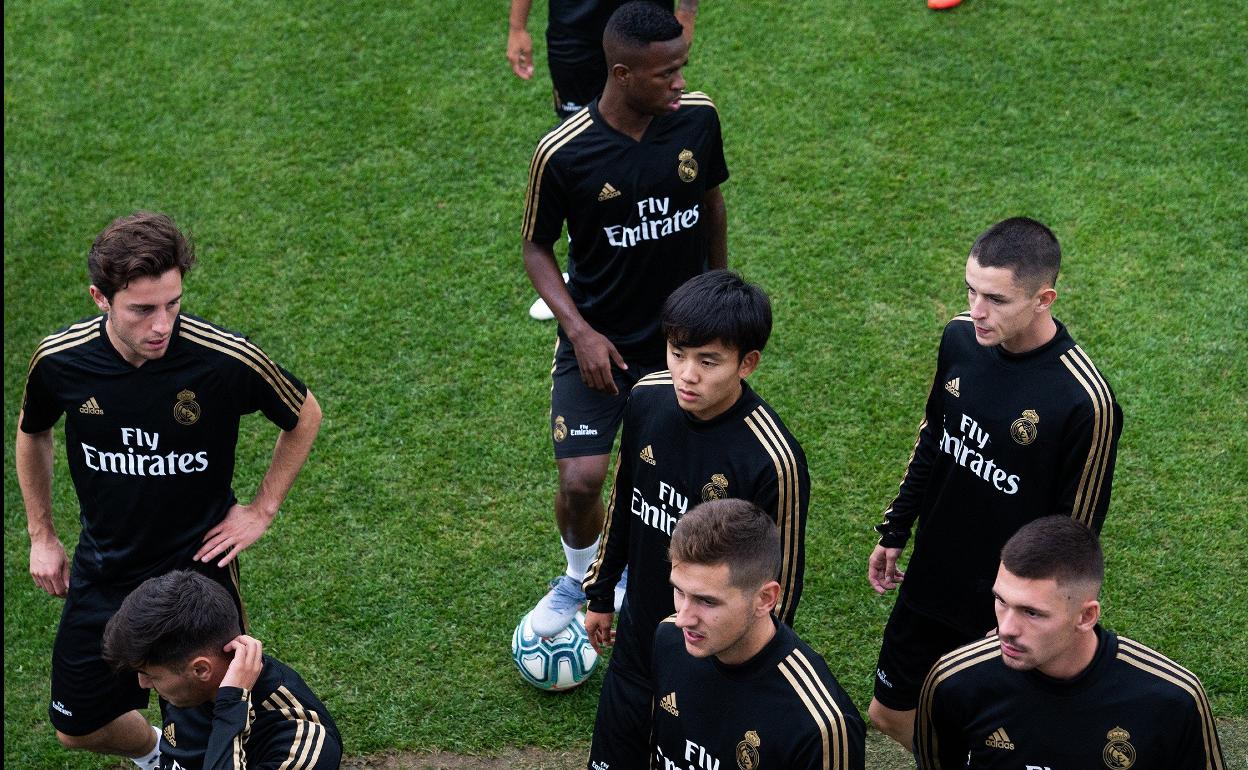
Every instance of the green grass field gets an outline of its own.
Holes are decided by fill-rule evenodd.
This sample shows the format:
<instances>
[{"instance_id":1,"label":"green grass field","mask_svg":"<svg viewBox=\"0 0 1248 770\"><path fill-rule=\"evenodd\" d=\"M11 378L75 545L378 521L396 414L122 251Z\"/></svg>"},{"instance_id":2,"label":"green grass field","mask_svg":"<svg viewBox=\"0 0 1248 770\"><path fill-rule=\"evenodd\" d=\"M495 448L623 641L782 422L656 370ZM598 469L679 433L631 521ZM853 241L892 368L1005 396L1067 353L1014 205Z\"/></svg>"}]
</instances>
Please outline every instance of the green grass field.
<instances>
[{"instance_id":1,"label":"green grass field","mask_svg":"<svg viewBox=\"0 0 1248 770\"><path fill-rule=\"evenodd\" d=\"M335 712L351 757L392 750L494 753L519 745L563 749L588 741L600 675L574 693L549 697L523 684L508 660L511 628L561 566L550 506L555 477L545 426L553 329L524 315L533 295L519 261L519 227L530 152L552 122L537 2L538 77L522 84L504 62L506 2L115 3L5 2L4 405L4 763L11 768L114 768L116 761L63 752L46 720L49 651L61 605L30 582L25 516L10 453L28 358L41 336L90 313L84 257L93 236L114 217L141 207L166 211L194 235L201 262L188 279L185 309L246 333L311 386L327 415L311 459L273 529L243 557L244 592L255 633L272 653L297 666ZM895 490L914 438L943 322L963 306L962 266L973 237L998 218L1025 213L1050 223L1067 253L1055 311L1112 382L1126 416L1107 525L1106 624L1165 652L1202 676L1216 714L1241 726L1226 747L1229 766L1248 767L1245 562L1248 500L1248 185L1246 15L1231 2L967 0L955 13L931 14L918 2L705 2L686 79L718 102L732 177L726 185L731 264L772 293L777 328L753 382L804 444L813 476L805 593L797 625L864 710L889 598L876 597L864 580L873 526ZM276 430L256 416L245 421L235 488L249 499L266 463ZM57 431L56 523L64 541L74 542L78 520Z\"/></svg>"}]
</instances>

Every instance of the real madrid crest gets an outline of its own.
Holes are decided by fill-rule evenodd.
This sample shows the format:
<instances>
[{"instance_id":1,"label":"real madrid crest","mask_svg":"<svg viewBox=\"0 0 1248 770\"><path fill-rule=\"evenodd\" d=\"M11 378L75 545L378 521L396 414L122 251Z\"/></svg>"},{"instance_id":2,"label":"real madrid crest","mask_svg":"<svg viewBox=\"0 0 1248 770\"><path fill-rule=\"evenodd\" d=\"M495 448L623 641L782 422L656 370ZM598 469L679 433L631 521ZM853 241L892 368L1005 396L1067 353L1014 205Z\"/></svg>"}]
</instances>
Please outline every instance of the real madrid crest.
<instances>
[{"instance_id":1,"label":"real madrid crest","mask_svg":"<svg viewBox=\"0 0 1248 770\"><path fill-rule=\"evenodd\" d=\"M710 500L723 499L727 494L728 480L724 474L717 474L712 475L710 482L703 486L701 493L701 497L704 502Z\"/></svg>"},{"instance_id":2,"label":"real madrid crest","mask_svg":"<svg viewBox=\"0 0 1248 770\"><path fill-rule=\"evenodd\" d=\"M568 429L564 417L560 415L556 417L556 418L553 430L553 437L555 442L561 442L568 436Z\"/></svg>"},{"instance_id":3,"label":"real madrid crest","mask_svg":"<svg viewBox=\"0 0 1248 770\"><path fill-rule=\"evenodd\" d=\"M684 182L691 182L696 179L698 172L698 165L691 150L683 149L678 155L678 176Z\"/></svg>"},{"instance_id":4,"label":"real madrid crest","mask_svg":"<svg viewBox=\"0 0 1248 770\"><path fill-rule=\"evenodd\" d=\"M1021 445L1029 445L1035 440L1038 434L1038 425L1040 418L1035 410L1028 409L1023 411L1022 416L1010 425L1010 434L1014 441Z\"/></svg>"},{"instance_id":5,"label":"real madrid crest","mask_svg":"<svg viewBox=\"0 0 1248 770\"><path fill-rule=\"evenodd\" d=\"M761 743L760 737L756 731L751 730L746 732L743 740L737 744L735 753L738 767L742 770L754 770L759 767L760 757L758 749Z\"/></svg>"},{"instance_id":6,"label":"real madrid crest","mask_svg":"<svg viewBox=\"0 0 1248 770\"><path fill-rule=\"evenodd\" d=\"M173 409L175 420L182 425L190 426L198 420L201 414L201 407L195 400L195 393L185 388L177 394L177 401Z\"/></svg>"},{"instance_id":7,"label":"real madrid crest","mask_svg":"<svg viewBox=\"0 0 1248 770\"><path fill-rule=\"evenodd\" d=\"M1136 751L1129 741L1130 735L1126 730L1120 727L1116 727L1107 733L1108 742L1103 751L1103 758L1106 766L1112 770L1126 770L1134 765L1136 758Z\"/></svg>"}]
</instances>

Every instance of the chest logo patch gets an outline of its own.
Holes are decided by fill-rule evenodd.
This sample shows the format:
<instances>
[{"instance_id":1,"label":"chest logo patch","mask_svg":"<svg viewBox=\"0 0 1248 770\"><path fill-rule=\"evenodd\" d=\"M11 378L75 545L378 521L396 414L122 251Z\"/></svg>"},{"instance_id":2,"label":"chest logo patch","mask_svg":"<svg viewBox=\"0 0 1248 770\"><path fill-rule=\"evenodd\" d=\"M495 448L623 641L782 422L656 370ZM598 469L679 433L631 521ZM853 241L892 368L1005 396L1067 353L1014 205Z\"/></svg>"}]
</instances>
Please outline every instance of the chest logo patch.
<instances>
[{"instance_id":1,"label":"chest logo patch","mask_svg":"<svg viewBox=\"0 0 1248 770\"><path fill-rule=\"evenodd\" d=\"M175 730L175 723L171 722L166 726L164 727L163 734L166 741L172 746L176 747Z\"/></svg>"},{"instance_id":2,"label":"chest logo patch","mask_svg":"<svg viewBox=\"0 0 1248 770\"><path fill-rule=\"evenodd\" d=\"M960 398L960 377L956 377L945 383L945 390L956 398Z\"/></svg>"},{"instance_id":3,"label":"chest logo patch","mask_svg":"<svg viewBox=\"0 0 1248 770\"><path fill-rule=\"evenodd\" d=\"M187 388L177 394L177 401L173 410L175 420L182 425L189 426L198 421L202 411L200 406L195 400L196 394Z\"/></svg>"},{"instance_id":4,"label":"chest logo patch","mask_svg":"<svg viewBox=\"0 0 1248 770\"><path fill-rule=\"evenodd\" d=\"M698 165L691 150L683 149L678 155L678 165L677 170L679 178L686 183L694 181L698 173Z\"/></svg>"},{"instance_id":5,"label":"chest logo patch","mask_svg":"<svg viewBox=\"0 0 1248 770\"><path fill-rule=\"evenodd\" d=\"M561 415L556 417L555 423L553 429L553 438L555 442L561 442L568 436L568 429L564 417Z\"/></svg>"},{"instance_id":6,"label":"chest logo patch","mask_svg":"<svg viewBox=\"0 0 1248 770\"><path fill-rule=\"evenodd\" d=\"M652 445L647 445L640 451L639 456L641 460L655 467L656 462L653 451Z\"/></svg>"},{"instance_id":7,"label":"chest logo patch","mask_svg":"<svg viewBox=\"0 0 1248 770\"><path fill-rule=\"evenodd\" d=\"M728 484L728 478L723 474L717 474L712 475L710 482L703 486L701 493L702 500L705 501L721 499L727 496Z\"/></svg>"},{"instance_id":8,"label":"chest logo patch","mask_svg":"<svg viewBox=\"0 0 1248 770\"><path fill-rule=\"evenodd\" d=\"M1023 411L1022 416L1010 425L1010 435L1016 443L1026 446L1032 443L1038 435L1038 424L1040 419L1036 411L1029 409Z\"/></svg>"},{"instance_id":9,"label":"chest logo patch","mask_svg":"<svg viewBox=\"0 0 1248 770\"><path fill-rule=\"evenodd\" d=\"M761 743L761 739L756 731L751 730L746 732L744 738L737 744L735 754L737 765L740 770L755 770L760 764L760 755L758 749Z\"/></svg>"},{"instance_id":10,"label":"chest logo patch","mask_svg":"<svg viewBox=\"0 0 1248 770\"><path fill-rule=\"evenodd\" d=\"M1130 735L1126 730L1120 727L1116 727L1107 733L1108 742L1103 751L1103 758L1106 766L1112 770L1127 770L1132 767L1136 759L1136 751L1129 741Z\"/></svg>"},{"instance_id":11,"label":"chest logo patch","mask_svg":"<svg viewBox=\"0 0 1248 770\"><path fill-rule=\"evenodd\" d=\"M104 413L94 396L92 396L80 406L79 411L84 414L95 415L103 415Z\"/></svg>"},{"instance_id":12,"label":"chest logo patch","mask_svg":"<svg viewBox=\"0 0 1248 770\"><path fill-rule=\"evenodd\" d=\"M604 184L598 196L598 201L603 202L618 197L622 194L619 190L615 188L609 182Z\"/></svg>"}]
</instances>

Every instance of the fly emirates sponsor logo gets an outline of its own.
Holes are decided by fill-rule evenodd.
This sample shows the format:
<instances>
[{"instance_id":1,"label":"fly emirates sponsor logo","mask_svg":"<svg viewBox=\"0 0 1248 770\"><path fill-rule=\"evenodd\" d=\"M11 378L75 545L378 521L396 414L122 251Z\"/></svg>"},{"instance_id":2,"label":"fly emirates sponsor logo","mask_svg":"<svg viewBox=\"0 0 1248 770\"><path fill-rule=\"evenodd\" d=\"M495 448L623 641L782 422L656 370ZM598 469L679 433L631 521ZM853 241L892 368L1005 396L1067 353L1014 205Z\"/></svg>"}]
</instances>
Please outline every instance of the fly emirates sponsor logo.
<instances>
[{"instance_id":1,"label":"fly emirates sponsor logo","mask_svg":"<svg viewBox=\"0 0 1248 770\"><path fill-rule=\"evenodd\" d=\"M207 452L182 453L174 451L163 454L159 453L160 436L158 432L149 433L139 428L120 428L121 440L124 451L104 451L81 441L86 467L94 471L133 476L157 476L185 474L207 471L208 466Z\"/></svg>"},{"instance_id":2,"label":"fly emirates sponsor logo","mask_svg":"<svg viewBox=\"0 0 1248 770\"><path fill-rule=\"evenodd\" d=\"M959 427L960 436L950 435L947 425L943 430L943 434L940 443L940 450L951 456L956 462L1007 495L1017 494L1019 487L1019 476L997 466L996 462L982 453L990 442L990 435L972 418L963 413Z\"/></svg>"},{"instance_id":3,"label":"fly emirates sponsor logo","mask_svg":"<svg viewBox=\"0 0 1248 770\"><path fill-rule=\"evenodd\" d=\"M644 523L661 531L670 537L677 521L688 509L688 497L679 493L670 485L665 482L659 482L659 501L658 505L648 502L638 488L633 487L631 499L631 512Z\"/></svg>"},{"instance_id":4,"label":"fly emirates sponsor logo","mask_svg":"<svg viewBox=\"0 0 1248 770\"><path fill-rule=\"evenodd\" d=\"M603 227L611 246L626 248L631 247L642 241L655 240L692 228L698 223L700 216L698 203L688 209L678 209L669 214L671 207L670 197L658 198L650 197L636 203L641 223L633 226L617 225Z\"/></svg>"}]
</instances>

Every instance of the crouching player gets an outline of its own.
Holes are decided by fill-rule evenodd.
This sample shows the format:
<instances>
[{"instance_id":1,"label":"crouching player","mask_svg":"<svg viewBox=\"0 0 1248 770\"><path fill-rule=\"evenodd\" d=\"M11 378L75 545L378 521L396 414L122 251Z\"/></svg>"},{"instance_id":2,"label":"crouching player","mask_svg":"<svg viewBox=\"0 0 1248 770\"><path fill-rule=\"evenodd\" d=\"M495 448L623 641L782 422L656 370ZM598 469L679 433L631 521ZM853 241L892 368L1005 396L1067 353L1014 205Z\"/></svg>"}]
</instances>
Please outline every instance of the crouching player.
<instances>
[{"instance_id":1,"label":"crouching player","mask_svg":"<svg viewBox=\"0 0 1248 770\"><path fill-rule=\"evenodd\" d=\"M155 689L159 695L163 721L159 766L163 770L274 769L329 770L340 766L342 739L327 709L292 668L263 654L260 641L237 633L239 618L231 595L217 583L196 572L181 570L147 580L127 596L117 613L108 621L103 638L103 658L118 669L136 671L140 687Z\"/></svg>"},{"instance_id":2,"label":"crouching player","mask_svg":"<svg viewBox=\"0 0 1248 770\"><path fill-rule=\"evenodd\" d=\"M690 767L736 767L841 770L864 768L865 723L820 656L772 615L781 591L778 577L781 559L780 533L769 517L754 504L741 500L716 500L699 505L680 520L673 533L670 547L671 581L676 612L657 628L653 656L654 681L653 733L654 767L663 770Z\"/></svg>"}]
</instances>

